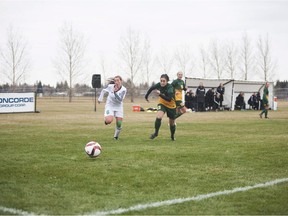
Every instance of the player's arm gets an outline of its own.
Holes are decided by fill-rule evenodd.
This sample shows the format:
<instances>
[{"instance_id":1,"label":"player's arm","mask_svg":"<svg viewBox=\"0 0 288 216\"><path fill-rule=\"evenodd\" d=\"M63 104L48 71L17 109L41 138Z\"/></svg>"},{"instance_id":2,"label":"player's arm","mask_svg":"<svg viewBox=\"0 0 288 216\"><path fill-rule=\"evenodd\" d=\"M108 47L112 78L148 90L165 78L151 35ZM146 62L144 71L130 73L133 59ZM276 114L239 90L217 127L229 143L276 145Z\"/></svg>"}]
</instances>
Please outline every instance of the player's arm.
<instances>
[{"instance_id":1,"label":"player's arm","mask_svg":"<svg viewBox=\"0 0 288 216\"><path fill-rule=\"evenodd\" d=\"M122 91L120 93L114 92L115 99L119 102L122 102L124 99L126 95L126 90Z\"/></svg>"},{"instance_id":2,"label":"player's arm","mask_svg":"<svg viewBox=\"0 0 288 216\"><path fill-rule=\"evenodd\" d=\"M183 90L184 91L186 92L187 91L187 87L185 83L184 81Z\"/></svg>"},{"instance_id":3,"label":"player's arm","mask_svg":"<svg viewBox=\"0 0 288 216\"><path fill-rule=\"evenodd\" d=\"M104 98L105 93L109 92L109 84L106 88L102 89L102 90L98 98L98 103L102 102L103 100L103 96Z\"/></svg>"},{"instance_id":4,"label":"player's arm","mask_svg":"<svg viewBox=\"0 0 288 216\"><path fill-rule=\"evenodd\" d=\"M157 84L155 85L151 87L150 87L145 96L146 101L149 101L148 98L150 94L153 90L157 89Z\"/></svg>"},{"instance_id":5,"label":"player's arm","mask_svg":"<svg viewBox=\"0 0 288 216\"><path fill-rule=\"evenodd\" d=\"M174 95L173 87L171 85L171 88L169 88L167 94L166 95L162 93L159 94L160 97L165 100L169 102L173 99Z\"/></svg>"}]
</instances>

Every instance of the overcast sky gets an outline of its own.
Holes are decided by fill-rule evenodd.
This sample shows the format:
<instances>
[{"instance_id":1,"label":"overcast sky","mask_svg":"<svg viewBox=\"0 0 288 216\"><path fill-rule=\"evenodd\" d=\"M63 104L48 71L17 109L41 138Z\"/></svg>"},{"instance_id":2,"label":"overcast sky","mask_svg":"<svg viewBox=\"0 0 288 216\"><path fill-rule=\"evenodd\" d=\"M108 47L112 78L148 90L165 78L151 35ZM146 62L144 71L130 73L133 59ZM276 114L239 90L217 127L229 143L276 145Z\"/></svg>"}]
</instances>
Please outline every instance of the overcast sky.
<instances>
[{"instance_id":1,"label":"overcast sky","mask_svg":"<svg viewBox=\"0 0 288 216\"><path fill-rule=\"evenodd\" d=\"M116 62L119 50L120 37L125 35L129 27L150 38L152 50L156 55L163 49L173 52L176 47L184 44L189 45L196 59L200 44L206 48L213 39L221 42L232 41L239 44L245 31L254 44L260 36L265 37L268 33L271 44L272 58L277 64L275 80L288 80L288 1L222 1L218 0L210 1L177 0L173 1L161 0L145 0L123 1L119 0L69 1L42 0L26 1L0 0L0 47L4 48L7 37L7 29L11 25L21 33L28 43L31 67L27 74L26 82L32 84L40 80L46 84L55 85L61 78L54 68L53 60L55 60L59 46L59 29L66 22L71 23L75 29L83 34L88 43L86 55L87 66L85 82L90 85L92 74L100 73L99 56L103 54L109 63L109 76L121 74L125 79L126 75ZM1 77L0 84L8 81ZM157 79L161 71L157 71ZM174 68L173 75L178 71Z\"/></svg>"}]
</instances>

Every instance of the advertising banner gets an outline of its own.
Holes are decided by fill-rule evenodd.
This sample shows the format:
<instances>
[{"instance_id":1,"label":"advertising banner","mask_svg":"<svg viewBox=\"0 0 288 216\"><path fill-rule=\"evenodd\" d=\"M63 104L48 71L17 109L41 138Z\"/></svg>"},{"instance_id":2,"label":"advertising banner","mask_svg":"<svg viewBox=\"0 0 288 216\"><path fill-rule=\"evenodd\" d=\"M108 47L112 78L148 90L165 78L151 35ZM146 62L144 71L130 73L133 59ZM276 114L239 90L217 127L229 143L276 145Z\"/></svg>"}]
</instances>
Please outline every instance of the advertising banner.
<instances>
[{"instance_id":1,"label":"advertising banner","mask_svg":"<svg viewBox=\"0 0 288 216\"><path fill-rule=\"evenodd\" d=\"M28 112L36 112L36 97L34 92L32 93L0 93L0 113L9 113Z\"/></svg>"}]
</instances>

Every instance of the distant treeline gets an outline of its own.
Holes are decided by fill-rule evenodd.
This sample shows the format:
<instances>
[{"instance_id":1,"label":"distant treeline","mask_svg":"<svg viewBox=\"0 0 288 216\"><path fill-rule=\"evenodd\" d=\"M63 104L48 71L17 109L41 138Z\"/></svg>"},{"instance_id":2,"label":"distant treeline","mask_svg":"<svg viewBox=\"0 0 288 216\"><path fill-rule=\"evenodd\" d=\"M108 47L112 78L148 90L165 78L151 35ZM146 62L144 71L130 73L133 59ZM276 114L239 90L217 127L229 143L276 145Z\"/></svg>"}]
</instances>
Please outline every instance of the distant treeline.
<instances>
[{"instance_id":1,"label":"distant treeline","mask_svg":"<svg viewBox=\"0 0 288 216\"><path fill-rule=\"evenodd\" d=\"M44 96L68 96L69 87L67 81L58 83L57 82L56 87L44 84L43 85L41 81L33 85L24 84L20 84L15 86L7 84L0 85L0 93L27 92L35 92ZM95 89L90 86L86 84L75 84L72 90L74 96L95 96ZM277 81L274 87L274 95L281 99L288 99L288 81ZM130 91L133 91L135 96L143 96L149 88L149 84L140 84L133 87L129 79L127 82L123 82L123 84L128 90L128 96ZM98 94L101 92L97 88L96 93ZM104 87L102 86L101 90Z\"/></svg>"},{"instance_id":2,"label":"distant treeline","mask_svg":"<svg viewBox=\"0 0 288 216\"><path fill-rule=\"evenodd\" d=\"M69 91L69 86L67 82L68 81L58 83L57 82L56 87L49 85L45 85L40 81L35 84L31 85L24 83L25 84L12 85L7 83L5 84L0 85L0 93L13 93L36 92L37 94L41 94L44 96L67 96ZM95 94L95 89L90 86L86 84L75 84L72 90L73 94L73 96L94 96ZM128 90L128 96L130 90L131 92L133 88L134 95L138 96L141 95L145 94L149 87L148 84L140 84L136 86L132 85L130 80L128 78L128 81L122 83ZM100 90L103 88L103 84L99 91L97 88L96 91L97 95L100 94Z\"/></svg>"}]
</instances>

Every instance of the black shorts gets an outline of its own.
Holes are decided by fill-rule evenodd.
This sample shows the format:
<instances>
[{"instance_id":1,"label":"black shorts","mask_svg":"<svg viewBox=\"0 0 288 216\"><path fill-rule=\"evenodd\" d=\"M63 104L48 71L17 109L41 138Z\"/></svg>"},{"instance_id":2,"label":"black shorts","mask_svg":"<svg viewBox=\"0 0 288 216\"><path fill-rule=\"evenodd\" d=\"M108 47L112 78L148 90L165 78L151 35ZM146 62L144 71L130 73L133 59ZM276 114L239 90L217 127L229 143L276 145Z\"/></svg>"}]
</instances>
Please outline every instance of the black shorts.
<instances>
[{"instance_id":1,"label":"black shorts","mask_svg":"<svg viewBox=\"0 0 288 216\"><path fill-rule=\"evenodd\" d=\"M175 119L176 113L176 108L169 108L165 106L162 104L158 104L158 110L157 108L158 112L160 110L164 112L165 113L167 113L167 117L171 119Z\"/></svg>"}]
</instances>

